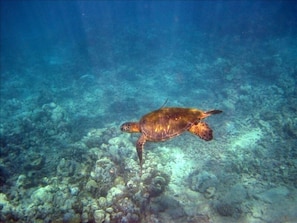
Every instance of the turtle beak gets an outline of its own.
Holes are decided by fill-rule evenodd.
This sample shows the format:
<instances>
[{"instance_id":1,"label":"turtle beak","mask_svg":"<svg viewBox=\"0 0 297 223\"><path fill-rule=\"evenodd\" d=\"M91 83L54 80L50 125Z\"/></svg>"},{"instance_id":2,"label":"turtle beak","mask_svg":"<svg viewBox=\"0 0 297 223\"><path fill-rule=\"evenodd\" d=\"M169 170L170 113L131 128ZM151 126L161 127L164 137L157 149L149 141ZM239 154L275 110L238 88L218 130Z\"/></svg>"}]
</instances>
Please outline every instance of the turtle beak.
<instances>
[{"instance_id":1,"label":"turtle beak","mask_svg":"<svg viewBox=\"0 0 297 223\"><path fill-rule=\"evenodd\" d=\"M120 128L122 132L123 131L127 131L127 126L125 125L127 123L125 123L123 124L122 124Z\"/></svg>"}]
</instances>

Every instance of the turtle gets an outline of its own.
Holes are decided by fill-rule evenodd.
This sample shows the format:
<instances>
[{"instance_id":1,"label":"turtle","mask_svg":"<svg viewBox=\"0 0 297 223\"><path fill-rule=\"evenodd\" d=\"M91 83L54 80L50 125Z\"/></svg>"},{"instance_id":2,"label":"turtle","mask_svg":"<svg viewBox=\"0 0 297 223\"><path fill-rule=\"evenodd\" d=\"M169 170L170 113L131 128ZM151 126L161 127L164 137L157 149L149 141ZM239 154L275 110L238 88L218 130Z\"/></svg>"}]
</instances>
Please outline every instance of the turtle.
<instances>
[{"instance_id":1,"label":"turtle","mask_svg":"<svg viewBox=\"0 0 297 223\"><path fill-rule=\"evenodd\" d=\"M178 136L184 132L188 131L206 141L209 141L213 139L212 129L208 125L207 123L200 121L205 118L212 115L221 113L221 110L214 110L204 111L194 108L170 107L161 107L160 109L156 110L144 115L139 122L126 122L122 124L120 128L122 132L135 133L141 133L141 134L136 143L136 148L141 168L143 160L142 158L143 148L146 141L151 141L156 142L165 141L174 137Z\"/></svg>"}]
</instances>

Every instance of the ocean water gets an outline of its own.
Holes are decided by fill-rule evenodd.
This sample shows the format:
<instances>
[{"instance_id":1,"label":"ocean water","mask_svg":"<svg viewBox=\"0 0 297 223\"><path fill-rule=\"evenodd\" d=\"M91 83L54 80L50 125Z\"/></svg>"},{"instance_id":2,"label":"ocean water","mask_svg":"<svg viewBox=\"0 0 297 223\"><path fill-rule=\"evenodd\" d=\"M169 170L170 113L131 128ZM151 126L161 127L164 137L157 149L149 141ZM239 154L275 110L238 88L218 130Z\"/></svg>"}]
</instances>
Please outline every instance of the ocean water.
<instances>
[{"instance_id":1,"label":"ocean water","mask_svg":"<svg viewBox=\"0 0 297 223\"><path fill-rule=\"evenodd\" d=\"M0 222L105 223L111 222L128 223L228 223L233 222L256 223L297 223L297 13L297 4L293 1L0 1L1 31L0 51L1 55L0 124ZM213 132L213 140L205 141L178 126L163 124L162 128L172 128L178 136L163 142L148 142L144 143L142 172L135 145L141 134L121 132L120 126L127 121L137 122L146 114L163 107L196 108L204 112L215 108L224 112L204 119ZM195 121L189 118L191 111L187 110L181 117L174 113L165 117L160 111L155 114L172 121L177 117L186 120L190 125L199 122L203 113ZM142 129L150 125L157 131L152 120L146 119Z\"/></svg>"}]
</instances>

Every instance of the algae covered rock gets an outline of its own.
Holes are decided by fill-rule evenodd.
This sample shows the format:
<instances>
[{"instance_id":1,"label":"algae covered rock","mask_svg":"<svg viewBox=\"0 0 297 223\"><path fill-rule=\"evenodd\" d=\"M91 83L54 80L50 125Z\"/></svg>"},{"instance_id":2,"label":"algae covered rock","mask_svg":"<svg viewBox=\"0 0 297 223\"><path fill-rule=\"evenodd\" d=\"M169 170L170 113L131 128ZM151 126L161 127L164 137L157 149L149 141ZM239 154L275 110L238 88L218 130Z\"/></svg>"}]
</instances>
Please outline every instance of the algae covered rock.
<instances>
[{"instance_id":1,"label":"algae covered rock","mask_svg":"<svg viewBox=\"0 0 297 223\"><path fill-rule=\"evenodd\" d=\"M233 203L232 203L225 201L219 201L214 203L214 209L222 216L226 217L230 217L239 218L242 213L242 211L240 205Z\"/></svg>"},{"instance_id":2,"label":"algae covered rock","mask_svg":"<svg viewBox=\"0 0 297 223\"><path fill-rule=\"evenodd\" d=\"M75 214L71 212L68 212L63 215L63 220L62 218L63 223L80 223L81 221L80 215L79 214Z\"/></svg>"},{"instance_id":3,"label":"algae covered rock","mask_svg":"<svg viewBox=\"0 0 297 223\"><path fill-rule=\"evenodd\" d=\"M52 195L53 188L50 186L44 186L46 187L41 187L36 190L32 193L31 198L32 202L37 204L41 203L43 204L49 202L51 202L53 198L53 193Z\"/></svg>"},{"instance_id":4,"label":"algae covered rock","mask_svg":"<svg viewBox=\"0 0 297 223\"><path fill-rule=\"evenodd\" d=\"M64 177L69 176L67 177L72 176L74 175L77 168L78 168L78 164L77 162L73 160L69 160L64 158L62 158L59 163L57 167L57 175L63 176Z\"/></svg>"},{"instance_id":5,"label":"algae covered rock","mask_svg":"<svg viewBox=\"0 0 297 223\"><path fill-rule=\"evenodd\" d=\"M209 199L214 197L216 190L216 188L214 187L209 187L205 190L204 194L205 198Z\"/></svg>"},{"instance_id":6,"label":"algae covered rock","mask_svg":"<svg viewBox=\"0 0 297 223\"><path fill-rule=\"evenodd\" d=\"M0 166L0 186L3 186L6 182L9 177L9 172L7 168L1 165Z\"/></svg>"},{"instance_id":7,"label":"algae covered rock","mask_svg":"<svg viewBox=\"0 0 297 223\"><path fill-rule=\"evenodd\" d=\"M3 218L5 218L5 216L10 214L12 209L13 209L13 207L10 203L9 200L8 200L6 195L2 193L0 193L0 221Z\"/></svg>"},{"instance_id":8,"label":"algae covered rock","mask_svg":"<svg viewBox=\"0 0 297 223\"><path fill-rule=\"evenodd\" d=\"M94 217L95 223L103 223L105 219L105 211L101 210L96 210L94 213Z\"/></svg>"},{"instance_id":9,"label":"algae covered rock","mask_svg":"<svg viewBox=\"0 0 297 223\"><path fill-rule=\"evenodd\" d=\"M100 197L98 201L98 203L99 207L104 208L106 207L107 203L107 202L105 197Z\"/></svg>"},{"instance_id":10,"label":"algae covered rock","mask_svg":"<svg viewBox=\"0 0 297 223\"><path fill-rule=\"evenodd\" d=\"M108 192L107 197L106 195L106 200L107 204L112 204L115 200L120 198L124 196L125 194L124 190L123 189L125 188L120 187L122 188L118 187L112 187Z\"/></svg>"},{"instance_id":11,"label":"algae covered rock","mask_svg":"<svg viewBox=\"0 0 297 223\"><path fill-rule=\"evenodd\" d=\"M231 204L225 203L219 203L217 204L216 204L215 208L220 215L225 216L232 216L234 214L235 210L235 209Z\"/></svg>"},{"instance_id":12,"label":"algae covered rock","mask_svg":"<svg viewBox=\"0 0 297 223\"><path fill-rule=\"evenodd\" d=\"M151 197L155 197L160 195L164 192L165 188L166 187L168 183L165 178L160 176L156 176L156 177L152 179L151 184L149 186L149 193Z\"/></svg>"},{"instance_id":13,"label":"algae covered rock","mask_svg":"<svg viewBox=\"0 0 297 223\"><path fill-rule=\"evenodd\" d=\"M211 187L215 188L218 183L218 179L217 179L216 175L213 174L206 171L202 171L197 173L195 172L191 174L189 178L190 184L190 188L195 191L197 191L201 193L204 193L207 189Z\"/></svg>"},{"instance_id":14,"label":"algae covered rock","mask_svg":"<svg viewBox=\"0 0 297 223\"><path fill-rule=\"evenodd\" d=\"M91 180L88 181L85 187L87 191L92 192L93 192L100 186L95 182L97 181L95 181L91 179Z\"/></svg>"},{"instance_id":15,"label":"algae covered rock","mask_svg":"<svg viewBox=\"0 0 297 223\"><path fill-rule=\"evenodd\" d=\"M240 184L235 184L237 185L232 186L228 192L224 197L223 200L230 203L237 203L237 204L241 203L245 200L247 196L247 192L245 188Z\"/></svg>"},{"instance_id":16,"label":"algae covered rock","mask_svg":"<svg viewBox=\"0 0 297 223\"><path fill-rule=\"evenodd\" d=\"M24 168L27 170L38 170L42 169L43 165L44 167L45 161L45 157L39 154L32 154L32 156L31 154L24 165Z\"/></svg>"},{"instance_id":17,"label":"algae covered rock","mask_svg":"<svg viewBox=\"0 0 297 223\"><path fill-rule=\"evenodd\" d=\"M169 214L173 219L176 219L181 217L185 215L185 212L182 206L179 201L178 201L172 197L167 195L162 195L160 196L151 202L153 203L150 206L150 211L153 213L157 214L161 212L165 212Z\"/></svg>"},{"instance_id":18,"label":"algae covered rock","mask_svg":"<svg viewBox=\"0 0 297 223\"><path fill-rule=\"evenodd\" d=\"M106 158L103 158L96 161L95 166L93 170L90 174L92 180L93 180L101 187L98 187L99 191L98 191L100 196L106 196L111 185L113 185L114 179L115 181L117 169L115 165L110 159Z\"/></svg>"},{"instance_id":19,"label":"algae covered rock","mask_svg":"<svg viewBox=\"0 0 297 223\"><path fill-rule=\"evenodd\" d=\"M290 192L288 188L284 186L278 186L280 187L272 188L270 189L261 193L253 195L257 198L267 203L276 203L281 200L284 200L288 195Z\"/></svg>"},{"instance_id":20,"label":"algae covered rock","mask_svg":"<svg viewBox=\"0 0 297 223\"><path fill-rule=\"evenodd\" d=\"M132 180L132 185L126 185L131 187L132 188L143 188L142 193L144 192L148 193L150 197L156 197L161 195L166 189L170 181L170 176L164 172L148 168L149 171L145 172L141 177L141 181L139 183L138 180L134 181L134 184ZM139 186L137 185L141 185L141 187Z\"/></svg>"}]
</instances>

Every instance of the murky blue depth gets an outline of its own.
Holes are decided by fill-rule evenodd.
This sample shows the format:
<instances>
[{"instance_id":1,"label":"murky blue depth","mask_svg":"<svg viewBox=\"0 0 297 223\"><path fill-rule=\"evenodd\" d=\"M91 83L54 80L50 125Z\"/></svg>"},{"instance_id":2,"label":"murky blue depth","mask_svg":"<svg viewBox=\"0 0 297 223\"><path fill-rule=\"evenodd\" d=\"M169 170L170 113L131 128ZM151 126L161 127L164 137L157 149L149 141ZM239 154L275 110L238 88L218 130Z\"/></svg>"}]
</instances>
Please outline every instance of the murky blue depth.
<instances>
[{"instance_id":1,"label":"murky blue depth","mask_svg":"<svg viewBox=\"0 0 297 223\"><path fill-rule=\"evenodd\" d=\"M1 62L0 117L0 222L97 222L129 222L133 223L202 222L251 222L256 223L297 222L297 3L291 1L1 1L0 58ZM120 124L129 121L139 121L142 116L161 107L167 99L166 107L191 107L206 111L219 108L223 113L204 119L213 131L214 140L204 141L185 130L180 136L164 142L147 142L144 147L143 156L144 161L141 175L135 144L141 133L132 134L120 132Z\"/></svg>"}]
</instances>

